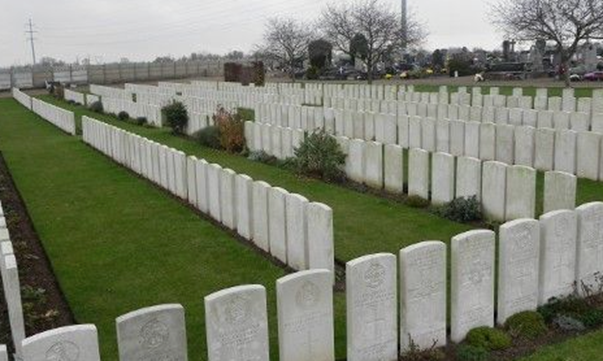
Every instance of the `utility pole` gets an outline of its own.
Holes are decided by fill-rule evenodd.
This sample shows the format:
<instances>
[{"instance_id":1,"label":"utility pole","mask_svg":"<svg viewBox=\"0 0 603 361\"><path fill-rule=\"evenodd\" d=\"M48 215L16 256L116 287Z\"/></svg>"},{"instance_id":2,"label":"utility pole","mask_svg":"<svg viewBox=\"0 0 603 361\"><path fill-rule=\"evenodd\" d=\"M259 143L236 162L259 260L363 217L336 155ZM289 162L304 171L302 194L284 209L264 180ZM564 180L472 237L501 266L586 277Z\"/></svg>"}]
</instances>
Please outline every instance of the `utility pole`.
<instances>
[{"instance_id":1,"label":"utility pole","mask_svg":"<svg viewBox=\"0 0 603 361\"><path fill-rule=\"evenodd\" d=\"M401 0L401 15L402 45L402 49L406 51L408 40L408 23L407 0Z\"/></svg>"},{"instance_id":2,"label":"utility pole","mask_svg":"<svg viewBox=\"0 0 603 361\"><path fill-rule=\"evenodd\" d=\"M30 42L31 46L32 55L33 61L33 65L37 64L36 63L35 45L34 40L35 42L34 34L38 32L34 30L33 31L34 25L32 21L30 17L28 24L25 25L29 28L25 32L28 36L28 41Z\"/></svg>"}]
</instances>

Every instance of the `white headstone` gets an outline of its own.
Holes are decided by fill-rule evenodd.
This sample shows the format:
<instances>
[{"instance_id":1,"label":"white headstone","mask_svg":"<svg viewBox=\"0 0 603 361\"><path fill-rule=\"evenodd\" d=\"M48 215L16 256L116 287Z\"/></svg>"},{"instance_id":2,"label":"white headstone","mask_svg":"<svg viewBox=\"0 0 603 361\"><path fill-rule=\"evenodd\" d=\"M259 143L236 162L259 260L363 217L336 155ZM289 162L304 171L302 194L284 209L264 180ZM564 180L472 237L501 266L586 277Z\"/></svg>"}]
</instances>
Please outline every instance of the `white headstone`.
<instances>
[{"instance_id":1,"label":"white headstone","mask_svg":"<svg viewBox=\"0 0 603 361\"><path fill-rule=\"evenodd\" d=\"M544 171L553 170L554 166L555 137L555 131L551 129L544 128L542 129L536 129L535 134L535 144L534 167L540 171Z\"/></svg>"},{"instance_id":2,"label":"white headstone","mask_svg":"<svg viewBox=\"0 0 603 361\"><path fill-rule=\"evenodd\" d=\"M269 221L268 198L268 193L271 187L268 183L261 181L255 181L252 188L253 212L253 242L264 251L269 251Z\"/></svg>"},{"instance_id":3,"label":"white headstone","mask_svg":"<svg viewBox=\"0 0 603 361\"><path fill-rule=\"evenodd\" d=\"M269 350L266 293L265 287L258 285L245 285L222 290L205 297L205 318L208 354L208 361L243 360L269 361Z\"/></svg>"},{"instance_id":4,"label":"white headstone","mask_svg":"<svg viewBox=\"0 0 603 361\"><path fill-rule=\"evenodd\" d=\"M417 116L410 118L409 125L409 148L422 148L422 131L421 126L422 118Z\"/></svg>"},{"instance_id":5,"label":"white headstone","mask_svg":"<svg viewBox=\"0 0 603 361\"><path fill-rule=\"evenodd\" d=\"M362 361L397 360L397 354L397 286L396 257L391 254L375 254L355 259L346 264L346 292L347 314L347 359L351 361Z\"/></svg>"},{"instance_id":6,"label":"white headstone","mask_svg":"<svg viewBox=\"0 0 603 361\"><path fill-rule=\"evenodd\" d=\"M497 125L496 130L496 160L510 165L514 163L514 131L515 127L511 125Z\"/></svg>"},{"instance_id":7,"label":"white headstone","mask_svg":"<svg viewBox=\"0 0 603 361\"><path fill-rule=\"evenodd\" d=\"M236 228L239 235L246 239L251 240L253 237L253 181L248 175L237 175L235 179L236 199L236 218L237 226Z\"/></svg>"},{"instance_id":8,"label":"white headstone","mask_svg":"<svg viewBox=\"0 0 603 361\"><path fill-rule=\"evenodd\" d=\"M417 196L427 200L429 199L429 154L427 151L420 149L410 149L409 154L408 181L408 192L409 196Z\"/></svg>"},{"instance_id":9,"label":"white headstone","mask_svg":"<svg viewBox=\"0 0 603 361\"><path fill-rule=\"evenodd\" d=\"M276 284L278 317L279 351L280 355L279 359L285 361L308 361L315 360L334 361L334 339L332 277L331 272L327 270L318 269L299 272L278 279Z\"/></svg>"},{"instance_id":10,"label":"white headstone","mask_svg":"<svg viewBox=\"0 0 603 361\"><path fill-rule=\"evenodd\" d=\"M576 162L577 140L577 133L570 130L561 130L556 132L555 143L555 170L575 174L576 172Z\"/></svg>"},{"instance_id":11,"label":"white headstone","mask_svg":"<svg viewBox=\"0 0 603 361\"><path fill-rule=\"evenodd\" d=\"M116 319L117 339L120 361L135 361L151 359L188 360L187 344L184 308L178 304L168 304L145 308L121 316Z\"/></svg>"},{"instance_id":12,"label":"white headstone","mask_svg":"<svg viewBox=\"0 0 603 361\"><path fill-rule=\"evenodd\" d=\"M222 172L222 167L217 164L210 164L207 168L208 191L209 203L209 212L211 217L217 221L221 223L221 211L220 188L220 176Z\"/></svg>"},{"instance_id":13,"label":"white headstone","mask_svg":"<svg viewBox=\"0 0 603 361\"><path fill-rule=\"evenodd\" d=\"M431 180L432 191L431 196L433 205L443 205L450 202L454 199L455 188L454 187L455 169L454 167L455 161L452 155L445 153L434 153L432 157L432 182Z\"/></svg>"},{"instance_id":14,"label":"white headstone","mask_svg":"<svg viewBox=\"0 0 603 361\"><path fill-rule=\"evenodd\" d=\"M398 133L398 144L405 149L408 149L410 144L409 135L409 117L406 115L399 115L397 123Z\"/></svg>"},{"instance_id":15,"label":"white headstone","mask_svg":"<svg viewBox=\"0 0 603 361\"><path fill-rule=\"evenodd\" d=\"M282 262L286 264L287 262L287 243L286 220L286 199L289 194L286 190L278 187L273 187L268 191L269 227L269 233L270 253Z\"/></svg>"},{"instance_id":16,"label":"white headstone","mask_svg":"<svg viewBox=\"0 0 603 361\"><path fill-rule=\"evenodd\" d=\"M480 127L480 132L479 136L480 140L480 144L479 159L484 161L495 160L496 156L496 125L493 123L482 123Z\"/></svg>"},{"instance_id":17,"label":"white headstone","mask_svg":"<svg viewBox=\"0 0 603 361\"><path fill-rule=\"evenodd\" d=\"M598 181L599 167L600 163L601 143L602 138L600 134L592 132L579 132L577 136L577 173L578 177Z\"/></svg>"},{"instance_id":18,"label":"white headstone","mask_svg":"<svg viewBox=\"0 0 603 361\"><path fill-rule=\"evenodd\" d=\"M467 157L457 157L456 187L455 198L470 198L474 196L479 200L481 197L481 162L479 159Z\"/></svg>"},{"instance_id":19,"label":"white headstone","mask_svg":"<svg viewBox=\"0 0 603 361\"><path fill-rule=\"evenodd\" d=\"M495 161L489 161L483 163L482 194L482 205L484 216L488 219L501 222L505 220L506 199L505 195L505 191L500 191L506 189L506 181L507 165L503 163Z\"/></svg>"},{"instance_id":20,"label":"white headstone","mask_svg":"<svg viewBox=\"0 0 603 361\"><path fill-rule=\"evenodd\" d=\"M546 213L557 210L573 210L576 206L577 177L568 173L556 171L550 171L545 173L544 188L544 213Z\"/></svg>"},{"instance_id":21,"label":"white headstone","mask_svg":"<svg viewBox=\"0 0 603 361\"><path fill-rule=\"evenodd\" d=\"M307 254L307 217L306 212L309 201L303 196L296 194L290 194L286 199L286 218L287 248L287 261L289 266L296 270L304 270L308 268L306 256Z\"/></svg>"},{"instance_id":22,"label":"white headstone","mask_svg":"<svg viewBox=\"0 0 603 361\"><path fill-rule=\"evenodd\" d=\"M370 187L377 189L383 189L383 144L376 142L366 142L364 146L364 171L365 169L364 179L365 183Z\"/></svg>"},{"instance_id":23,"label":"white headstone","mask_svg":"<svg viewBox=\"0 0 603 361\"><path fill-rule=\"evenodd\" d=\"M236 219L237 208L236 203L237 198L236 193L236 187L235 183L236 173L230 169L223 169L220 173L220 199L221 221L226 227L233 230L236 229L237 220Z\"/></svg>"},{"instance_id":24,"label":"white headstone","mask_svg":"<svg viewBox=\"0 0 603 361\"><path fill-rule=\"evenodd\" d=\"M358 139L352 139L349 141L348 156L346 162L346 173L349 178L354 181L359 183L363 183L364 179L364 149L366 145L365 141Z\"/></svg>"},{"instance_id":25,"label":"white headstone","mask_svg":"<svg viewBox=\"0 0 603 361\"><path fill-rule=\"evenodd\" d=\"M198 208L197 188L196 175L196 165L198 161L196 157L192 156L187 158L187 199L189 203L194 205Z\"/></svg>"},{"instance_id":26,"label":"white headstone","mask_svg":"<svg viewBox=\"0 0 603 361\"><path fill-rule=\"evenodd\" d=\"M447 282L446 245L441 242L430 241L432 242L422 242L405 248L400 251L400 346L402 353L408 350L411 339L420 349L429 349L434 344L439 347L446 345L447 299Z\"/></svg>"},{"instance_id":27,"label":"white headstone","mask_svg":"<svg viewBox=\"0 0 603 361\"><path fill-rule=\"evenodd\" d=\"M578 220L577 252L576 267L577 272L576 276L576 280L578 284L578 289L583 295L587 294L586 290L597 292L600 286L599 279L603 274L603 203L599 202L593 202L581 206L576 209Z\"/></svg>"},{"instance_id":28,"label":"white headstone","mask_svg":"<svg viewBox=\"0 0 603 361\"><path fill-rule=\"evenodd\" d=\"M482 326L492 327L494 323L494 310L495 236L494 232L485 230L475 230L452 237L451 257L451 340L458 343L462 341L471 329Z\"/></svg>"},{"instance_id":29,"label":"white headstone","mask_svg":"<svg viewBox=\"0 0 603 361\"><path fill-rule=\"evenodd\" d=\"M68 360L100 361L99 346L98 341L97 330L94 325L74 325L54 329L29 337L23 341L22 346L23 351L22 360L27 361Z\"/></svg>"},{"instance_id":30,"label":"white headstone","mask_svg":"<svg viewBox=\"0 0 603 361\"><path fill-rule=\"evenodd\" d=\"M307 220L308 238L307 242L308 246L308 265L309 269L326 269L331 271L334 279L334 273L335 269L334 262L334 245L333 222L333 212L331 208L321 203L309 203L306 210Z\"/></svg>"},{"instance_id":31,"label":"white headstone","mask_svg":"<svg viewBox=\"0 0 603 361\"><path fill-rule=\"evenodd\" d=\"M424 118L421 122L421 148L431 152L435 151L436 147L436 126L435 119L429 118Z\"/></svg>"},{"instance_id":32,"label":"white headstone","mask_svg":"<svg viewBox=\"0 0 603 361\"><path fill-rule=\"evenodd\" d=\"M498 290L498 304L497 323L503 325L510 316L520 312L537 310L538 302L539 264L540 246L540 225L538 221L531 219L521 219L507 223L500 227Z\"/></svg>"},{"instance_id":33,"label":"white headstone","mask_svg":"<svg viewBox=\"0 0 603 361\"><path fill-rule=\"evenodd\" d=\"M402 147L394 144L389 144L384 146L384 184L385 188L388 192L402 194L404 187L404 173L403 169L404 165L404 152Z\"/></svg>"},{"instance_id":34,"label":"white headstone","mask_svg":"<svg viewBox=\"0 0 603 361\"><path fill-rule=\"evenodd\" d=\"M450 122L450 153L455 156L463 156L465 148L465 123L467 122L457 120Z\"/></svg>"},{"instance_id":35,"label":"white headstone","mask_svg":"<svg viewBox=\"0 0 603 361\"><path fill-rule=\"evenodd\" d=\"M521 218L534 218L535 214L536 184L536 171L532 168L521 166L509 166L507 169L506 192L506 215L505 220L509 221Z\"/></svg>"},{"instance_id":36,"label":"white headstone","mask_svg":"<svg viewBox=\"0 0 603 361\"><path fill-rule=\"evenodd\" d=\"M8 316L12 338L17 356L22 356L21 344L25 337L25 327L19 276L17 264L14 254L9 254L6 249L7 255L3 258L2 278L4 295L8 311Z\"/></svg>"},{"instance_id":37,"label":"white headstone","mask_svg":"<svg viewBox=\"0 0 603 361\"><path fill-rule=\"evenodd\" d=\"M514 149L515 157L515 165L522 165L530 167L533 167L534 163L535 132L535 128L528 126L520 126L515 128L515 151Z\"/></svg>"},{"instance_id":38,"label":"white headstone","mask_svg":"<svg viewBox=\"0 0 603 361\"><path fill-rule=\"evenodd\" d=\"M436 152L450 153L450 121L443 119L436 122Z\"/></svg>"},{"instance_id":39,"label":"white headstone","mask_svg":"<svg viewBox=\"0 0 603 361\"><path fill-rule=\"evenodd\" d=\"M572 294L576 271L576 252L577 222L576 211L560 210L548 213L540 217L541 231L541 239L539 305L545 304L552 298L564 297Z\"/></svg>"}]
</instances>

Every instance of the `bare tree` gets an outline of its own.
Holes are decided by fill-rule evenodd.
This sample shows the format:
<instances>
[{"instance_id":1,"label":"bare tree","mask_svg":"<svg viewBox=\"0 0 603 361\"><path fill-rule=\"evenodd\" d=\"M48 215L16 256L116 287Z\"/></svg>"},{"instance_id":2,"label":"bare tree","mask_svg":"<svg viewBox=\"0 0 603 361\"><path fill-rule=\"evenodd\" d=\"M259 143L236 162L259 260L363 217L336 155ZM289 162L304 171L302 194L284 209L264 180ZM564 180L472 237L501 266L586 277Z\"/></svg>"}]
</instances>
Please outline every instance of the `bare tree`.
<instances>
[{"instance_id":1,"label":"bare tree","mask_svg":"<svg viewBox=\"0 0 603 361\"><path fill-rule=\"evenodd\" d=\"M319 24L326 38L332 42L337 49L355 58L359 54L354 54L354 39L362 38L366 39L366 46L360 59L366 64L369 83L373 80L374 67L390 54L401 50L403 46L414 46L419 44L427 37L422 25L416 21L411 14L407 20L407 29L403 32L401 14L393 10L391 6L381 0L359 0L351 4L328 5L323 11Z\"/></svg>"},{"instance_id":2,"label":"bare tree","mask_svg":"<svg viewBox=\"0 0 603 361\"><path fill-rule=\"evenodd\" d=\"M307 53L308 45L312 37L312 32L310 26L291 18L272 18L267 21L264 37L264 42L257 51L264 56L281 63L285 68L291 79L295 80L295 69L302 64L307 57Z\"/></svg>"},{"instance_id":3,"label":"bare tree","mask_svg":"<svg viewBox=\"0 0 603 361\"><path fill-rule=\"evenodd\" d=\"M581 44L589 39L603 39L603 0L500 0L492 6L492 21L504 32L517 40L536 40L541 39L555 43L561 64L565 70L564 75L566 86L570 85L569 63Z\"/></svg>"}]
</instances>

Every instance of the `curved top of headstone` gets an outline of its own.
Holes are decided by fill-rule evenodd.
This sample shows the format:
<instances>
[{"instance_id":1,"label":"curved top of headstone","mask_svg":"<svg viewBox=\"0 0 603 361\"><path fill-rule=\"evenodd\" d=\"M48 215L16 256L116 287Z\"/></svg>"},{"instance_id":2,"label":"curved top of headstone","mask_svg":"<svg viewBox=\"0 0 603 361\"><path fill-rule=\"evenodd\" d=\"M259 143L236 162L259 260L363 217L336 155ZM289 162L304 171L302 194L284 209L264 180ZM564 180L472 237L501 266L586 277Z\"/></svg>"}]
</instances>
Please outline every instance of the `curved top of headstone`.
<instances>
[{"instance_id":1,"label":"curved top of headstone","mask_svg":"<svg viewBox=\"0 0 603 361\"><path fill-rule=\"evenodd\" d=\"M254 182L254 185L263 187L268 188L272 187L271 186L271 185L264 181L259 180Z\"/></svg>"},{"instance_id":2,"label":"curved top of headstone","mask_svg":"<svg viewBox=\"0 0 603 361\"><path fill-rule=\"evenodd\" d=\"M479 237L490 237L494 238L496 233L490 230L473 230L471 231L465 232L457 235L452 238L452 244L469 240Z\"/></svg>"},{"instance_id":3,"label":"curved top of headstone","mask_svg":"<svg viewBox=\"0 0 603 361\"><path fill-rule=\"evenodd\" d=\"M253 181L253 179L249 176L245 174L237 174L238 178L245 179L243 180L249 181Z\"/></svg>"},{"instance_id":4,"label":"curved top of headstone","mask_svg":"<svg viewBox=\"0 0 603 361\"><path fill-rule=\"evenodd\" d=\"M582 212L591 211L595 211L599 210L603 213L603 202L602 202L596 201L598 202L594 202L586 203L576 208L576 211Z\"/></svg>"},{"instance_id":5,"label":"curved top of headstone","mask_svg":"<svg viewBox=\"0 0 603 361\"><path fill-rule=\"evenodd\" d=\"M555 210L542 215L540 218L540 221L546 221L555 218L563 216L568 216L575 215L575 211L573 210Z\"/></svg>"},{"instance_id":6,"label":"curved top of headstone","mask_svg":"<svg viewBox=\"0 0 603 361\"><path fill-rule=\"evenodd\" d=\"M283 195L289 195L289 192L286 190L280 187L274 187L273 186L272 191L276 193L281 193Z\"/></svg>"},{"instance_id":7,"label":"curved top of headstone","mask_svg":"<svg viewBox=\"0 0 603 361\"><path fill-rule=\"evenodd\" d=\"M54 329L29 337L22 341L22 345L23 359L29 361L45 361L50 360L73 361L100 361L97 332L96 326L90 324L69 326Z\"/></svg>"},{"instance_id":8,"label":"curved top of headstone","mask_svg":"<svg viewBox=\"0 0 603 361\"><path fill-rule=\"evenodd\" d=\"M373 261L383 259L393 258L395 260L396 256L394 254L388 253L378 253L376 254L367 255L360 257L356 258L346 263L346 267L354 267L364 263Z\"/></svg>"},{"instance_id":9,"label":"curved top of headstone","mask_svg":"<svg viewBox=\"0 0 603 361\"><path fill-rule=\"evenodd\" d=\"M501 225L501 229L509 229L520 225L529 224L538 224L538 220L533 219L529 218L521 218L523 219L518 219L507 222L505 224Z\"/></svg>"},{"instance_id":10,"label":"curved top of headstone","mask_svg":"<svg viewBox=\"0 0 603 361\"><path fill-rule=\"evenodd\" d=\"M294 198L302 202L309 202L309 200L305 197L299 194L295 193L290 193L289 196L290 198Z\"/></svg>"},{"instance_id":11,"label":"curved top of headstone","mask_svg":"<svg viewBox=\"0 0 603 361\"><path fill-rule=\"evenodd\" d=\"M503 162L492 160L488 161L483 161L484 167L489 166L506 167L509 165Z\"/></svg>"},{"instance_id":12,"label":"curved top of headstone","mask_svg":"<svg viewBox=\"0 0 603 361\"><path fill-rule=\"evenodd\" d=\"M150 314L155 313L174 310L184 310L183 306L179 304L165 304L161 305L157 305L136 310L120 316L116 319L116 323L121 323L141 316L145 316Z\"/></svg>"},{"instance_id":13,"label":"curved top of headstone","mask_svg":"<svg viewBox=\"0 0 603 361\"><path fill-rule=\"evenodd\" d=\"M332 211L332 208L328 206L325 204L317 202L313 202L309 204L309 206L314 208L315 209L319 209L325 211Z\"/></svg>"},{"instance_id":14,"label":"curved top of headstone","mask_svg":"<svg viewBox=\"0 0 603 361\"><path fill-rule=\"evenodd\" d=\"M400 254L409 254L415 251L427 248L435 247L442 248L446 248L446 244L440 241L424 241L409 246L404 248L400 250Z\"/></svg>"},{"instance_id":15,"label":"curved top of headstone","mask_svg":"<svg viewBox=\"0 0 603 361\"><path fill-rule=\"evenodd\" d=\"M220 298L247 292L254 291L258 291L265 292L265 287L261 285L240 285L242 286L237 286L221 290L208 295L204 298L206 303L215 301Z\"/></svg>"},{"instance_id":16,"label":"curved top of headstone","mask_svg":"<svg viewBox=\"0 0 603 361\"><path fill-rule=\"evenodd\" d=\"M312 270L307 270L293 273L289 275L280 278L276 281L277 285L285 284L290 282L294 282L307 277L312 276L325 275L328 283L331 284L331 272L326 269L310 269Z\"/></svg>"}]
</instances>

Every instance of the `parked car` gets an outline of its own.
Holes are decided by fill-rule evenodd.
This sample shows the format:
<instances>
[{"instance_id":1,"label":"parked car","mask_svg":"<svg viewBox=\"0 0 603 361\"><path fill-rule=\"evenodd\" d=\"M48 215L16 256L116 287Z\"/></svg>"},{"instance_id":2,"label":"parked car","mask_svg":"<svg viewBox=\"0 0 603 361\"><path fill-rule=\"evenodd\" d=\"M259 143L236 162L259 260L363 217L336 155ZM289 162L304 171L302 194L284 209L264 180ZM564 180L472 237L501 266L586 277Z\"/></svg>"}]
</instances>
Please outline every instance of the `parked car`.
<instances>
[{"instance_id":1,"label":"parked car","mask_svg":"<svg viewBox=\"0 0 603 361\"><path fill-rule=\"evenodd\" d=\"M603 71L593 71L595 72L588 73L583 76L584 80L591 81L603 81Z\"/></svg>"}]
</instances>

